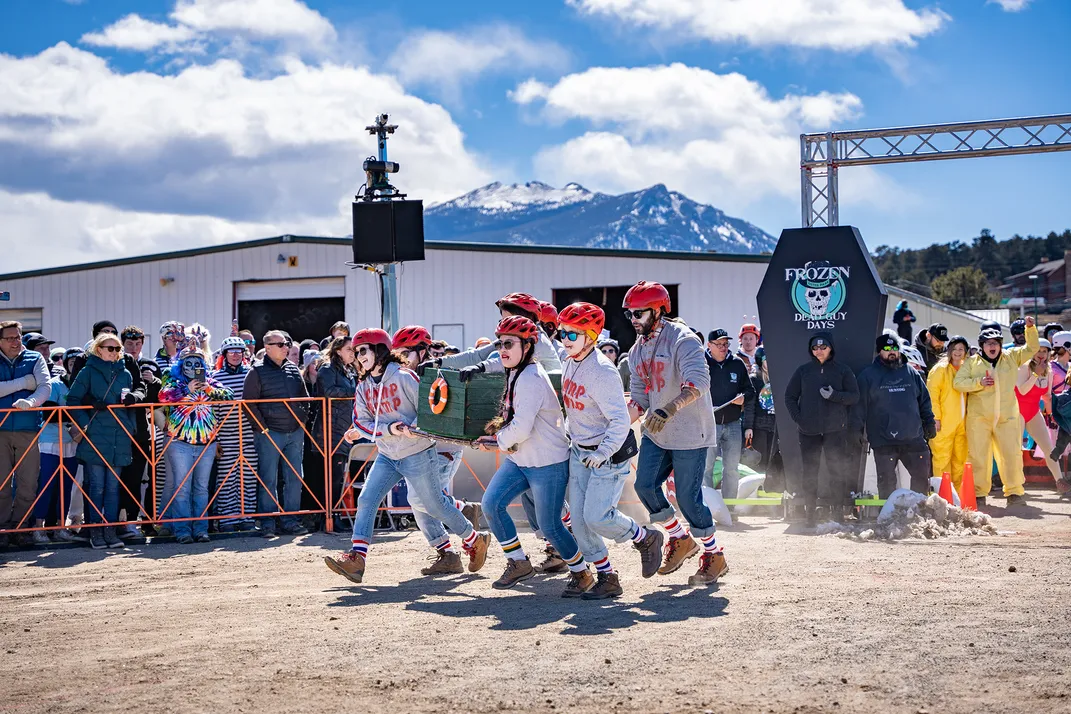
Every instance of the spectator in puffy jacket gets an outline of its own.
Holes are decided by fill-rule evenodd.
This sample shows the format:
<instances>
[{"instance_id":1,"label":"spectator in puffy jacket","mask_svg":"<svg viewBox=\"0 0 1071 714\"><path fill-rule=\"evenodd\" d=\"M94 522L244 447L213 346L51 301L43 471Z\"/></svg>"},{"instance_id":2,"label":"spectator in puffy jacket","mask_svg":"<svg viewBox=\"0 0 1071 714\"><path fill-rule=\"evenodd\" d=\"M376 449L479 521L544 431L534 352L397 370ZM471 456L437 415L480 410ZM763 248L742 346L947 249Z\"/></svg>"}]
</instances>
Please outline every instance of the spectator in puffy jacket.
<instances>
[{"instance_id":1,"label":"spectator in puffy jacket","mask_svg":"<svg viewBox=\"0 0 1071 714\"><path fill-rule=\"evenodd\" d=\"M849 435L849 411L859 398L857 379L850 368L836 361L832 336L826 332L819 332L810 337L808 347L811 358L794 372L785 392L785 406L797 426L803 464L801 488L806 509L808 526L815 524L821 457L825 455L831 482L827 484L833 517L840 521L844 509L850 506L849 494L854 486L853 455L859 442L858 435Z\"/></svg>"},{"instance_id":2,"label":"spectator in puffy jacket","mask_svg":"<svg viewBox=\"0 0 1071 714\"><path fill-rule=\"evenodd\" d=\"M760 346L756 351L754 356L755 364L751 371L751 383L756 396L755 406L750 427L752 431L752 447L761 455L756 469L767 475L763 487L768 491L777 491L783 488L783 467L781 461L773 395L773 391L770 385L768 362L764 348Z\"/></svg>"},{"instance_id":3,"label":"spectator in puffy jacket","mask_svg":"<svg viewBox=\"0 0 1071 714\"><path fill-rule=\"evenodd\" d=\"M74 438L79 444L75 455L84 466L89 502L85 505L89 523L116 522L119 509L119 476L122 468L130 463L132 458L131 436L136 430L132 413L120 407L126 403L133 403L131 393L132 379L122 359L122 347L117 334L102 332L92 341L86 363L74 379L67 397L68 407L93 406L92 410L73 410L72 417L79 425ZM113 526L91 529L90 546L95 549L124 547ZM88 440L82 437L83 432L88 436Z\"/></svg>"},{"instance_id":4,"label":"spectator in puffy jacket","mask_svg":"<svg viewBox=\"0 0 1071 714\"><path fill-rule=\"evenodd\" d=\"M350 446L344 440L344 436L353 424L354 398L356 391L355 355L351 339L347 333L331 340L323 354L323 361L319 369L315 395L327 398L329 404L331 432L330 436L332 500L337 501L342 497L343 479Z\"/></svg>"},{"instance_id":5,"label":"spectator in puffy jacket","mask_svg":"<svg viewBox=\"0 0 1071 714\"><path fill-rule=\"evenodd\" d=\"M928 389L921 375L901 358L899 341L891 335L883 334L876 339L876 360L861 371L858 380L860 398L853 410L854 431L863 429L874 450L880 498L887 498L897 487L896 463L903 463L910 475L912 491L927 494L931 469L931 457L927 440L936 436L937 432Z\"/></svg>"}]
</instances>

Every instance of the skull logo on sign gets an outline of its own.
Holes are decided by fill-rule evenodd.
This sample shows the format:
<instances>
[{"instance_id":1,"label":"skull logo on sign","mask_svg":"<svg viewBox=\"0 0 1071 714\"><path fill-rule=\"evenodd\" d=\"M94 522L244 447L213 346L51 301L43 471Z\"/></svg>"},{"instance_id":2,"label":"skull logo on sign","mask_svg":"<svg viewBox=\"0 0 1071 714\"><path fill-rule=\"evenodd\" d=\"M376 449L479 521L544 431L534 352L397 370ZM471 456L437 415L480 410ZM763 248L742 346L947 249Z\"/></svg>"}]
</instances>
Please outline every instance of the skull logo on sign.
<instances>
[{"instance_id":1,"label":"skull logo on sign","mask_svg":"<svg viewBox=\"0 0 1071 714\"><path fill-rule=\"evenodd\" d=\"M811 288L806 291L806 299L809 306L809 311L812 318L819 318L825 316L828 310L830 298L830 288Z\"/></svg>"}]
</instances>

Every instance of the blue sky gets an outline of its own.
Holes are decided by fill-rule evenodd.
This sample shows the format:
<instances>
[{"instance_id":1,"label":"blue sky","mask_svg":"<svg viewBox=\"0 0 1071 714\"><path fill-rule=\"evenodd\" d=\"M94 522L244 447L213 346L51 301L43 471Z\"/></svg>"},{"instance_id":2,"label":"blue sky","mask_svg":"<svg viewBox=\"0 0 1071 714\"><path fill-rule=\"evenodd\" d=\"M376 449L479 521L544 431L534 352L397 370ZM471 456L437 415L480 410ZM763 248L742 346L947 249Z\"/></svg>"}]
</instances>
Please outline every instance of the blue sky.
<instances>
[{"instance_id":1,"label":"blue sky","mask_svg":"<svg viewBox=\"0 0 1071 714\"><path fill-rule=\"evenodd\" d=\"M375 149L361 128L384 109L401 125L391 153L404 167L397 183L416 196L442 201L492 181L578 182L594 190L619 192L661 183L776 233L799 222L798 133L1071 112L1064 46L1071 5L1063 0L752 0L543 0L527 3L414 1L379 6L350 0L4 0L0 25L0 218L17 244L4 263L13 270L282 233L347 234L348 203L361 181L360 160ZM974 237L983 226L1001 237L1071 228L1067 208L1069 153L853 169L841 172L841 222L857 225L872 248L883 243L907 247ZM39 236L60 249L41 252Z\"/></svg>"}]
</instances>

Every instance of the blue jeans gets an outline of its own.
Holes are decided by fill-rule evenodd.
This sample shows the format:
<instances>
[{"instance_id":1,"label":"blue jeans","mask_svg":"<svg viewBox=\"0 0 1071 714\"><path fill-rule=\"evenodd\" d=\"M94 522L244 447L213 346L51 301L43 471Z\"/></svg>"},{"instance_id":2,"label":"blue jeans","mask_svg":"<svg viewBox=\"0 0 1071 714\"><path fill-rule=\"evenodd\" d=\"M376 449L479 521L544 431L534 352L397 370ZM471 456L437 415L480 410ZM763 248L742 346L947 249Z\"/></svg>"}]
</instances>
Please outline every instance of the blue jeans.
<instances>
[{"instance_id":1,"label":"blue jeans","mask_svg":"<svg viewBox=\"0 0 1071 714\"><path fill-rule=\"evenodd\" d=\"M743 432L742 423L739 419L731 423L717 426L717 446L708 447L705 470L705 479L710 487L714 489L713 476L713 471L719 451L722 459L722 478L720 487L723 498L737 498L739 490L739 466L743 443Z\"/></svg>"},{"instance_id":2,"label":"blue jeans","mask_svg":"<svg viewBox=\"0 0 1071 714\"><path fill-rule=\"evenodd\" d=\"M176 488L176 496L170 512L170 517L178 519L196 517L205 514L209 499L208 486L215 457L216 446L214 442L207 445L193 445L175 438L169 449L169 469L173 472ZM170 524L175 537L190 536L196 537L208 533L208 520L201 519L193 521L181 521Z\"/></svg>"},{"instance_id":3,"label":"blue jeans","mask_svg":"<svg viewBox=\"0 0 1071 714\"><path fill-rule=\"evenodd\" d=\"M411 489L408 493L408 498L417 525L432 547L437 547L449 538L447 531L442 522L434 519L428 514L426 506L421 500L419 493ZM452 492L452 479L461 466L461 453L451 454L452 460L442 453L435 452L435 471L438 485L441 491L449 496Z\"/></svg>"},{"instance_id":4,"label":"blue jeans","mask_svg":"<svg viewBox=\"0 0 1071 714\"><path fill-rule=\"evenodd\" d=\"M63 458L61 463L68 473L66 477L60 473L61 456L41 452L38 485L39 500L34 508L33 518L40 520L47 520L54 517L59 525L65 524L61 517L65 519L69 510L72 493L76 486L74 480L78 465L77 459L73 457ZM63 497L64 501L61 512L59 504L60 484L61 478L67 478L63 485ZM51 479L54 473L56 478Z\"/></svg>"},{"instance_id":5,"label":"blue jeans","mask_svg":"<svg viewBox=\"0 0 1071 714\"><path fill-rule=\"evenodd\" d=\"M92 504L86 503L84 510L87 522L91 524L102 522L98 509L104 514L104 522L115 522L118 518L118 510L119 478L117 474L112 474L107 466L91 464L83 464L85 471L85 480L88 485L86 491Z\"/></svg>"},{"instance_id":6,"label":"blue jeans","mask_svg":"<svg viewBox=\"0 0 1071 714\"><path fill-rule=\"evenodd\" d=\"M606 558L609 553L602 538L609 538L619 543L629 540L635 523L632 519L619 511L617 506L630 471L629 461L615 465L608 462L594 469L585 466L581 459L592 452L578 449L575 445L571 450L569 464L569 498L576 510L572 515L573 533L586 561L593 562Z\"/></svg>"},{"instance_id":7,"label":"blue jeans","mask_svg":"<svg viewBox=\"0 0 1071 714\"><path fill-rule=\"evenodd\" d=\"M538 522L544 524L544 535L564 559L569 560L575 557L579 550L577 543L562 522L560 516L563 506L569 478L568 461L542 467L520 467L507 457L492 478L483 497L482 505L491 530L501 544L517 537L516 527L508 511L509 504L527 490L531 490Z\"/></svg>"},{"instance_id":8,"label":"blue jeans","mask_svg":"<svg viewBox=\"0 0 1071 714\"><path fill-rule=\"evenodd\" d=\"M464 538L473 533L473 527L455 506L453 498L446 495L441 487L441 472L436 462L437 456L434 447L395 461L380 452L368 474L358 499L352 537L370 544L378 508L390 490L404 477L411 497L415 494L430 519Z\"/></svg>"},{"instance_id":9,"label":"blue jeans","mask_svg":"<svg viewBox=\"0 0 1071 714\"><path fill-rule=\"evenodd\" d=\"M652 522L661 524L675 518L675 512L664 493L663 486L670 474L674 475L677 502L694 535L704 539L715 532L712 515L702 500L701 489L705 469L707 448L683 450L663 450L645 435L640 442L635 489Z\"/></svg>"},{"instance_id":10,"label":"blue jeans","mask_svg":"<svg viewBox=\"0 0 1071 714\"><path fill-rule=\"evenodd\" d=\"M301 472L305 434L302 428L289 433L272 431L254 434L261 482L258 486L257 510L262 513L273 513L279 510L277 503L281 505L283 511L291 512L300 510L302 489ZM289 515L278 518L284 530L296 529L300 524L298 516ZM261 528L270 531L275 529L275 517L267 516L260 519ZM282 498L280 500L278 485L280 470L283 478Z\"/></svg>"},{"instance_id":11,"label":"blue jeans","mask_svg":"<svg viewBox=\"0 0 1071 714\"><path fill-rule=\"evenodd\" d=\"M537 537L543 538L544 534L540 527L534 500L530 491L526 491L520 495L522 507L525 513L530 526ZM566 514L571 512L568 500L563 503L561 514L561 518L565 518Z\"/></svg>"}]
</instances>

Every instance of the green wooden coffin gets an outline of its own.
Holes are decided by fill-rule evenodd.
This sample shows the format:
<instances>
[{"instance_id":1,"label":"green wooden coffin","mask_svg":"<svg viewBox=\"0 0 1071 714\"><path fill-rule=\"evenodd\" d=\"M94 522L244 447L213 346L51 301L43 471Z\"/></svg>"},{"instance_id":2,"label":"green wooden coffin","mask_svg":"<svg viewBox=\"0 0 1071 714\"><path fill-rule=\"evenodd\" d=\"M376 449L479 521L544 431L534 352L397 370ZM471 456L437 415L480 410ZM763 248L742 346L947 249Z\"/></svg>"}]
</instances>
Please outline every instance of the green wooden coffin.
<instances>
[{"instance_id":1,"label":"green wooden coffin","mask_svg":"<svg viewBox=\"0 0 1071 714\"><path fill-rule=\"evenodd\" d=\"M467 384L460 382L457 371L444 369L437 371L428 369L421 379L418 400L418 427L427 433L448 437L472 440L485 434L485 425L499 414L501 399L505 386L505 374L476 374ZM561 403L561 373L553 372L548 375ZM441 390L433 386L439 377L445 382L447 390L445 407L441 403ZM433 411L432 400L443 409L437 414ZM434 392L434 400L428 399Z\"/></svg>"}]
</instances>

